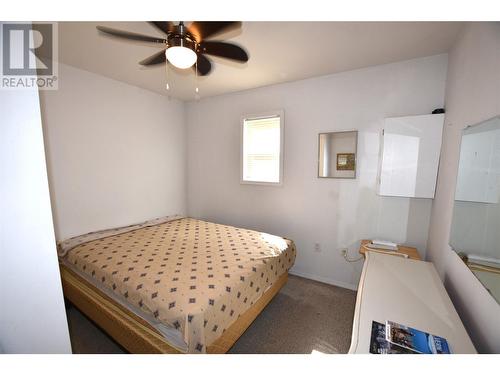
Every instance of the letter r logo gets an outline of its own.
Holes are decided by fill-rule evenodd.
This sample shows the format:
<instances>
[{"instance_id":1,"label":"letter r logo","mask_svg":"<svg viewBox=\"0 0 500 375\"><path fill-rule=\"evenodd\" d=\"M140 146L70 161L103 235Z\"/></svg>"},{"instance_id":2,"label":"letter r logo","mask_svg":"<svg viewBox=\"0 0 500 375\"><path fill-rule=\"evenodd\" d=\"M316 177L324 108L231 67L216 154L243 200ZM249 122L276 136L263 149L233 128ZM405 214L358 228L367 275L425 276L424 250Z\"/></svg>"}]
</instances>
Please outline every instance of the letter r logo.
<instances>
[{"instance_id":1,"label":"letter r logo","mask_svg":"<svg viewBox=\"0 0 500 375\"><path fill-rule=\"evenodd\" d=\"M2 29L2 41L3 45L2 52L3 75L8 76L53 75L53 31L52 24L38 23L31 24L13 23L4 23Z\"/></svg>"}]
</instances>

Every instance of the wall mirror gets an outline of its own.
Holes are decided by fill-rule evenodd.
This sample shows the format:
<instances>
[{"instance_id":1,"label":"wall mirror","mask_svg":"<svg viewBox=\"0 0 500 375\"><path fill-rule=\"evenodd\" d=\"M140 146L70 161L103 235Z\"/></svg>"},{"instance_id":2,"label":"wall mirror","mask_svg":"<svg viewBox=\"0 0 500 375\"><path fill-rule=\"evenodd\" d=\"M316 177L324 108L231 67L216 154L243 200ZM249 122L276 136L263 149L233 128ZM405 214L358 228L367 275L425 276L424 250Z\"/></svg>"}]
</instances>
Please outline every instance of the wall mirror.
<instances>
[{"instance_id":1,"label":"wall mirror","mask_svg":"<svg viewBox=\"0 0 500 375\"><path fill-rule=\"evenodd\" d=\"M356 163L357 141L358 131L345 131L341 132L319 133L319 140L318 167L318 177L323 178L356 178Z\"/></svg>"},{"instance_id":2,"label":"wall mirror","mask_svg":"<svg viewBox=\"0 0 500 375\"><path fill-rule=\"evenodd\" d=\"M451 232L450 237L450 245L460 256L475 275L500 304L500 190L500 115L474 126L470 126L463 130L460 151L460 157L456 188Z\"/></svg>"}]
</instances>

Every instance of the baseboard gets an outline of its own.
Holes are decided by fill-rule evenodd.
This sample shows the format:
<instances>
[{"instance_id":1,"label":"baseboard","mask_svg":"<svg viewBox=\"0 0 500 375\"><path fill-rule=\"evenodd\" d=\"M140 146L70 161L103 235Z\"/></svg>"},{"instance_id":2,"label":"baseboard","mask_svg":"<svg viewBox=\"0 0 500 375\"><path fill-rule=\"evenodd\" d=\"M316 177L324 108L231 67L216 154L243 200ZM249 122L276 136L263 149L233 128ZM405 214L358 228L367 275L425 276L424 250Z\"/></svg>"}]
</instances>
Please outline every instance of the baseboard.
<instances>
[{"instance_id":1,"label":"baseboard","mask_svg":"<svg viewBox=\"0 0 500 375\"><path fill-rule=\"evenodd\" d=\"M340 287L348 289L355 291L357 291L357 285L347 283L329 278L327 278L310 274L294 270L289 270L289 274L313 280Z\"/></svg>"}]
</instances>

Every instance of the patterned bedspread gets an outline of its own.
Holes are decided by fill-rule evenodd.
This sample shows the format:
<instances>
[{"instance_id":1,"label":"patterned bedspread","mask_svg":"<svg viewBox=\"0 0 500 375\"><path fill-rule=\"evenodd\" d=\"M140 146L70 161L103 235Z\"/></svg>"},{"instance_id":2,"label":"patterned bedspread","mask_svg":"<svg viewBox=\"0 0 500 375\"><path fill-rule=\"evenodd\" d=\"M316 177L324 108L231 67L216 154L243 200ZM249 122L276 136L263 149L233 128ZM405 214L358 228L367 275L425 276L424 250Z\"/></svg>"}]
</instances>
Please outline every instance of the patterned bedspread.
<instances>
[{"instance_id":1,"label":"patterned bedspread","mask_svg":"<svg viewBox=\"0 0 500 375\"><path fill-rule=\"evenodd\" d=\"M82 243L69 250L65 256L66 262L127 302L149 314L162 323L181 331L190 353L204 353L207 347L215 340L242 314L284 273L293 265L297 253L292 241L264 233L188 218L183 218L120 233Z\"/></svg>"}]
</instances>

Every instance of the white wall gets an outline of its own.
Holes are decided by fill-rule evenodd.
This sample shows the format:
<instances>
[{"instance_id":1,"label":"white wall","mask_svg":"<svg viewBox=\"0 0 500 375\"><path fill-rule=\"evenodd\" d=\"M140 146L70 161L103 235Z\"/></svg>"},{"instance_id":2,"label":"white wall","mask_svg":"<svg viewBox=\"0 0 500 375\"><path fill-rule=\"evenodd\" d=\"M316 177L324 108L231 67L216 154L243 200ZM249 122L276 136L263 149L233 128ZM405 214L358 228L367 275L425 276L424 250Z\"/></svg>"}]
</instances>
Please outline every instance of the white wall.
<instances>
[{"instance_id":1,"label":"white wall","mask_svg":"<svg viewBox=\"0 0 500 375\"><path fill-rule=\"evenodd\" d=\"M38 93L36 89L28 89L20 91L10 91L0 90L0 111L1 115L0 128L0 350L7 353L71 353L71 349L65 312L57 258L46 169Z\"/></svg>"},{"instance_id":2,"label":"white wall","mask_svg":"<svg viewBox=\"0 0 500 375\"><path fill-rule=\"evenodd\" d=\"M59 90L41 92L41 103L47 154L47 160L57 240L100 229L124 225L168 214L184 214L186 209L184 104L152 92L65 65L59 64Z\"/></svg>"},{"instance_id":3,"label":"white wall","mask_svg":"<svg viewBox=\"0 0 500 375\"><path fill-rule=\"evenodd\" d=\"M500 114L500 23L470 23L466 28L450 52L446 92L446 117L437 189L432 211L428 248L428 256L436 265L459 313L479 352L500 352L500 306L488 293L448 245L459 157L459 147L462 129Z\"/></svg>"},{"instance_id":4,"label":"white wall","mask_svg":"<svg viewBox=\"0 0 500 375\"><path fill-rule=\"evenodd\" d=\"M382 237L417 246L424 256L432 200L385 197L376 196L376 185L380 133L385 117L426 114L443 105L444 99L447 55L440 55L390 64L204 99L187 106L188 142L188 215L273 233L293 239L299 249L294 272L309 277L354 288L358 282L361 264L352 265L345 262L340 255L339 248L348 247L352 254L356 256L360 238ZM283 108L285 112L284 145L284 183L282 187L240 185L240 117L245 114L252 114ZM356 180L317 179L318 133L322 132L359 129L357 168L358 172ZM314 252L315 242L320 244L322 252Z\"/></svg>"}]
</instances>

